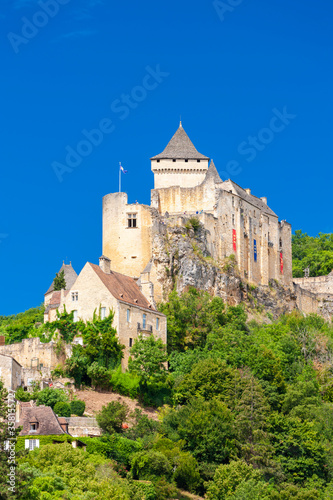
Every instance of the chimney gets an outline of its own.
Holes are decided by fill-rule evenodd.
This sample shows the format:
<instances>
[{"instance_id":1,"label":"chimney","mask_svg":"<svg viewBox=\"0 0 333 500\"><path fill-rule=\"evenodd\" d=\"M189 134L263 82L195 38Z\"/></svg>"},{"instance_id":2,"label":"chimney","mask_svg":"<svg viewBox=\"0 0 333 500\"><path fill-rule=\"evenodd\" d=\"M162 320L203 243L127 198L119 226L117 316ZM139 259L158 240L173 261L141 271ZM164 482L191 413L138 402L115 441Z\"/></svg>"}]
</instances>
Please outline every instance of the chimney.
<instances>
[{"instance_id":1,"label":"chimney","mask_svg":"<svg viewBox=\"0 0 333 500\"><path fill-rule=\"evenodd\" d=\"M260 198L263 202L264 203L267 205L267 197L262 197Z\"/></svg>"},{"instance_id":2,"label":"chimney","mask_svg":"<svg viewBox=\"0 0 333 500\"><path fill-rule=\"evenodd\" d=\"M251 195L251 189L247 188L245 190L248 195Z\"/></svg>"},{"instance_id":3,"label":"chimney","mask_svg":"<svg viewBox=\"0 0 333 500\"><path fill-rule=\"evenodd\" d=\"M107 257L102 255L99 259L99 266L104 273L109 274L111 273L111 260Z\"/></svg>"}]
</instances>

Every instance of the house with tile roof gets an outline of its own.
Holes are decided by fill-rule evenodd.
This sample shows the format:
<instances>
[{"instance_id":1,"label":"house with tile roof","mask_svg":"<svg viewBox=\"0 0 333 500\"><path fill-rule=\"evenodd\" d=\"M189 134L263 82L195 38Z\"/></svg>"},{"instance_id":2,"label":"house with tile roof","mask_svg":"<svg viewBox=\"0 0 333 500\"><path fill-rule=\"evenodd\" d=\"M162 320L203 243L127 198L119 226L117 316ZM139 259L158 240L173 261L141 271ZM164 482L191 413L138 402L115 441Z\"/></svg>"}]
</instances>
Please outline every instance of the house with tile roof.
<instances>
[{"instance_id":1,"label":"house with tile roof","mask_svg":"<svg viewBox=\"0 0 333 500\"><path fill-rule=\"evenodd\" d=\"M56 312L59 307L63 303L64 299L73 285L77 278L77 274L73 268L71 263L66 265L64 261L58 273L58 275L62 272L64 272L64 277L66 284L66 288L59 291L54 291L54 280L47 291L44 295L44 303L45 307L44 318L45 321L54 321L57 317Z\"/></svg>"},{"instance_id":2,"label":"house with tile roof","mask_svg":"<svg viewBox=\"0 0 333 500\"><path fill-rule=\"evenodd\" d=\"M101 256L98 265L88 262L77 277L71 288L61 295L57 308L61 313L66 307L66 312L74 312L74 321L87 321L92 320L94 313L100 311L102 319L106 317L112 309L114 313L113 325L116 329L120 343L125 346L122 367L127 368L130 351L134 341L140 334L144 336L152 334L166 343L167 336L166 331L166 317L156 309L152 284L143 279L143 283L128 276L112 270L111 261L108 257ZM50 314L50 309L45 315ZM52 317L46 319L52 321Z\"/></svg>"},{"instance_id":3,"label":"house with tile roof","mask_svg":"<svg viewBox=\"0 0 333 500\"><path fill-rule=\"evenodd\" d=\"M265 196L257 197L248 188L244 189L231 179L221 179L213 160L198 151L180 123L179 127L163 151L151 158L151 169L154 175L154 187L151 191L151 201L150 206L137 203L128 203L127 193L110 193L103 198L103 254L111 259L114 270L128 275L145 283L150 281L154 287L155 300L159 301L165 298L163 294L163 281L157 272L158 258L158 235L165 224L185 224L190 217L198 218L207 233L207 241L211 257L218 263L233 255L242 277L255 285L268 285L270 280L275 280L285 286L290 287L292 282L291 225L284 220L280 221L277 214L269 207Z\"/></svg>"},{"instance_id":4,"label":"house with tile roof","mask_svg":"<svg viewBox=\"0 0 333 500\"><path fill-rule=\"evenodd\" d=\"M53 438L52 442L57 443L61 443L65 441L71 442L73 447L85 447L85 444L78 440L72 438L68 431L68 423L66 418L57 416L51 407L42 405L36 406L34 402L30 401L31 402L18 402L16 409L16 426L21 428L19 436L24 438L25 449L32 450L40 447L40 444L46 436ZM65 437L65 439L59 439L59 436Z\"/></svg>"}]
</instances>

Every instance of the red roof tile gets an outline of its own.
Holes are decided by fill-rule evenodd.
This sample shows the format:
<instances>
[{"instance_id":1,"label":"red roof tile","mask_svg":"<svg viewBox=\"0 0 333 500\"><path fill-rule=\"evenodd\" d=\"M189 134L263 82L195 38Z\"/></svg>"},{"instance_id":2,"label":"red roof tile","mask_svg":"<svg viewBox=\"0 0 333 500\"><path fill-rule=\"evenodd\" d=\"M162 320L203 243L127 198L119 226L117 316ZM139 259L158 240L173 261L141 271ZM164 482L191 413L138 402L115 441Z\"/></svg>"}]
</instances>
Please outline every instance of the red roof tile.
<instances>
[{"instance_id":1,"label":"red roof tile","mask_svg":"<svg viewBox=\"0 0 333 500\"><path fill-rule=\"evenodd\" d=\"M148 301L144 295L143 295L134 279L119 273L113 271L109 274L103 272L98 265L96 265L89 263L92 268L110 292L117 300L125 302L148 309L155 310L153 306Z\"/></svg>"}]
</instances>

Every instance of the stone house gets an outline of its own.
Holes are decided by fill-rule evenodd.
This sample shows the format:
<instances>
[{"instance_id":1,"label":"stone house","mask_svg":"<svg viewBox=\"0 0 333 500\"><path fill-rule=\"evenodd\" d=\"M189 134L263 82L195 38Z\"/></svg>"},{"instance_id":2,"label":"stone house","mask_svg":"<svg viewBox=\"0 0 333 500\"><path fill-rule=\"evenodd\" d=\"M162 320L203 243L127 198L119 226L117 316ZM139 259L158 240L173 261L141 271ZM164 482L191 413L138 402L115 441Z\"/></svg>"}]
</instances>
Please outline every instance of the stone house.
<instances>
[{"instance_id":1,"label":"stone house","mask_svg":"<svg viewBox=\"0 0 333 500\"><path fill-rule=\"evenodd\" d=\"M34 450L32 449L40 447L40 441L42 436L54 436L54 442L58 442L56 436L64 435L65 434L69 436L68 429L68 423L66 418L57 416L51 407L42 405L40 406L35 406L33 402L26 402L28 403L18 402L16 410L16 427L23 427L18 436L25 436L25 449ZM74 447L81 446L79 447L86 446L80 441L76 440L72 440L72 446Z\"/></svg>"},{"instance_id":2,"label":"stone house","mask_svg":"<svg viewBox=\"0 0 333 500\"><path fill-rule=\"evenodd\" d=\"M2 354L0 352L0 378L3 382L5 387L8 391L11 390L15 391L21 386L22 382L22 368L21 364L17 362L14 358L8 355Z\"/></svg>"},{"instance_id":3,"label":"stone house","mask_svg":"<svg viewBox=\"0 0 333 500\"><path fill-rule=\"evenodd\" d=\"M67 265L63 262L58 274L59 274L63 271L66 284L66 288L60 291L54 291L54 280L44 296L44 303L45 307L44 316L44 322L50 321L51 322L57 320L57 310L63 302L66 295L73 285L77 278L77 274L73 268L71 264Z\"/></svg>"},{"instance_id":4,"label":"stone house","mask_svg":"<svg viewBox=\"0 0 333 500\"><path fill-rule=\"evenodd\" d=\"M92 320L94 313L100 313L102 319L108 315L111 309L114 313L113 325L116 329L120 343L125 346L122 364L123 369L127 368L130 348L139 334L147 335L154 334L155 338L160 338L165 344L167 339L166 326L166 316L157 310L154 301L152 283L145 281L141 282L127 276L111 270L111 260L102 255L99 266L88 262L84 267L71 288L66 294L61 296L61 301L57 308L62 312L65 306L67 312L74 312L74 321L81 320L85 321Z\"/></svg>"},{"instance_id":5,"label":"stone house","mask_svg":"<svg viewBox=\"0 0 333 500\"><path fill-rule=\"evenodd\" d=\"M198 218L206 231L208 244L212 258L218 262L234 254L241 275L251 283L258 285L269 285L269 280L274 279L286 287L292 285L291 225L285 221L280 221L276 213L268 206L266 197L259 198L253 195L250 189L244 189L231 180L221 180L213 161L206 156L199 153L180 124L178 129L162 153L151 158L151 169L154 174L154 188L151 192L151 206L128 202L127 193L110 193L103 198L103 254L112 260L113 269L139 279L149 265L149 278L154 288L155 300L159 301L163 299L163 280L157 278L155 267L154 247L157 236L161 231L161 224L182 224L192 217Z\"/></svg>"}]
</instances>

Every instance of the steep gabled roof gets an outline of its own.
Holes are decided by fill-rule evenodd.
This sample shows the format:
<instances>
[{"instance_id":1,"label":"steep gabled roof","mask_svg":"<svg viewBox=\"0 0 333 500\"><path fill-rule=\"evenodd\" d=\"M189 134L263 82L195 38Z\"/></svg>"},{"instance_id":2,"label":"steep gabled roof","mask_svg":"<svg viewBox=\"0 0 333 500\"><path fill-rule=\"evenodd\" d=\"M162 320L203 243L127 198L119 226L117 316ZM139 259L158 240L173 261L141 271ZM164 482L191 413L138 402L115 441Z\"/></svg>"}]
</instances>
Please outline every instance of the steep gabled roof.
<instances>
[{"instance_id":1,"label":"steep gabled roof","mask_svg":"<svg viewBox=\"0 0 333 500\"><path fill-rule=\"evenodd\" d=\"M198 152L190 139L183 128L181 122L178 129L166 147L163 152L151 158L151 160L160 159L198 159L209 160L209 158L205 156Z\"/></svg>"},{"instance_id":2,"label":"steep gabled roof","mask_svg":"<svg viewBox=\"0 0 333 500\"><path fill-rule=\"evenodd\" d=\"M267 204L263 202L260 198L248 193L236 183L229 179L224 181L222 187L224 190L229 191L229 187L233 188L234 192L242 199L246 201L265 213L269 215L277 217L277 215L269 208Z\"/></svg>"},{"instance_id":3,"label":"steep gabled roof","mask_svg":"<svg viewBox=\"0 0 333 500\"><path fill-rule=\"evenodd\" d=\"M108 274L102 271L99 266L91 263L88 263L109 291L117 300L132 304L133 305L149 309L155 310L140 290L139 287L134 279L128 276L112 271Z\"/></svg>"},{"instance_id":4,"label":"steep gabled roof","mask_svg":"<svg viewBox=\"0 0 333 500\"><path fill-rule=\"evenodd\" d=\"M28 407L21 405L21 412L20 419L17 425L23 427L20 433L21 436L28 435L40 436L41 435L55 435L66 434L62 428L55 413L54 412L51 407L43 406ZM35 422L38 421L38 427L36 431L30 431L30 422Z\"/></svg>"},{"instance_id":5,"label":"steep gabled roof","mask_svg":"<svg viewBox=\"0 0 333 500\"><path fill-rule=\"evenodd\" d=\"M64 271L64 276L66 283L66 290L70 290L75 282L77 278L77 274L73 268L71 264L67 265L63 262L63 264L60 269L58 274L63 271ZM49 293L54 291L54 280L46 293L45 295Z\"/></svg>"},{"instance_id":6,"label":"steep gabled roof","mask_svg":"<svg viewBox=\"0 0 333 500\"><path fill-rule=\"evenodd\" d=\"M215 183L221 183L222 181L218 172L215 166L213 159L212 159L209 166L206 176L206 178L213 177Z\"/></svg>"}]
</instances>

